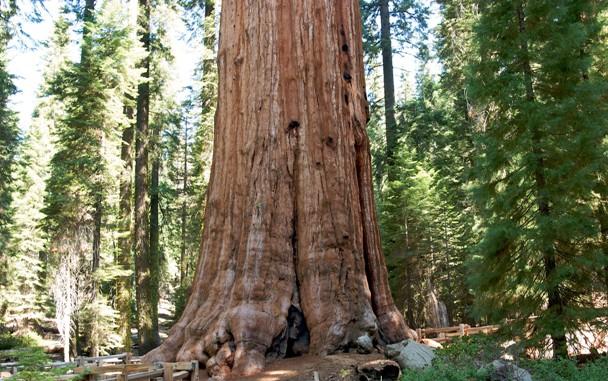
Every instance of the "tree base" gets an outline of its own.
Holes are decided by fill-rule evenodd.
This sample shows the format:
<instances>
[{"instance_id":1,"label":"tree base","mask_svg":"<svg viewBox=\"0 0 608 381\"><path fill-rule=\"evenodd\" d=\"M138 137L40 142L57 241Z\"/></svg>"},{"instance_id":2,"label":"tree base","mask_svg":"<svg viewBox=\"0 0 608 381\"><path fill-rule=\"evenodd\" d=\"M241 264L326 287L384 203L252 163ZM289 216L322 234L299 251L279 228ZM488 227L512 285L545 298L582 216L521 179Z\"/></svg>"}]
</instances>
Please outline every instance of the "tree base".
<instances>
[{"instance_id":1,"label":"tree base","mask_svg":"<svg viewBox=\"0 0 608 381\"><path fill-rule=\"evenodd\" d=\"M334 321L327 330L329 336L325 335L314 344L310 340L311 336L301 310L292 305L288 309L287 314L276 319L260 308L250 305L242 305L220 314L210 315L195 314L192 318L187 314L173 327L167 340L158 348L144 356L143 362L199 361L210 376L216 379L224 379L230 376L244 377L254 375L262 371L268 361L311 354L324 356L344 352L371 353L388 343L405 339L410 330L404 328L396 330L404 333L393 336L389 342L378 328L380 321L375 319L373 315L368 319L352 319L346 326L340 321ZM403 321L399 314L396 318L386 314L382 323L389 326Z\"/></svg>"}]
</instances>

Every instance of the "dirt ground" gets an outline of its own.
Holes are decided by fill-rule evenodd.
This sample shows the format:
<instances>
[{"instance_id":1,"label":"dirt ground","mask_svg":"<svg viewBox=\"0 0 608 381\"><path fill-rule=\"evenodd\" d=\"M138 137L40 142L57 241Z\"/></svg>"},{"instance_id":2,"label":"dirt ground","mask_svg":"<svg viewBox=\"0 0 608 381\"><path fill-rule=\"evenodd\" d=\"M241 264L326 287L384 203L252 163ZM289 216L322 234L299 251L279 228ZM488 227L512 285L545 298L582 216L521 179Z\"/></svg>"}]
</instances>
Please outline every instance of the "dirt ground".
<instances>
[{"instance_id":1,"label":"dirt ground","mask_svg":"<svg viewBox=\"0 0 608 381\"><path fill-rule=\"evenodd\" d=\"M342 354L323 357L313 356L306 356L277 360L268 364L263 372L255 376L232 378L229 380L250 381L315 381L314 372L318 373L319 381L355 381L364 380L357 371L357 366L372 362L376 363L379 360L386 360L383 355L377 353L368 355L354 354ZM383 378L384 381L390 381L391 378ZM375 378L369 378L366 379L372 380ZM205 374L204 369L201 373ZM380 376L376 379L380 380Z\"/></svg>"}]
</instances>

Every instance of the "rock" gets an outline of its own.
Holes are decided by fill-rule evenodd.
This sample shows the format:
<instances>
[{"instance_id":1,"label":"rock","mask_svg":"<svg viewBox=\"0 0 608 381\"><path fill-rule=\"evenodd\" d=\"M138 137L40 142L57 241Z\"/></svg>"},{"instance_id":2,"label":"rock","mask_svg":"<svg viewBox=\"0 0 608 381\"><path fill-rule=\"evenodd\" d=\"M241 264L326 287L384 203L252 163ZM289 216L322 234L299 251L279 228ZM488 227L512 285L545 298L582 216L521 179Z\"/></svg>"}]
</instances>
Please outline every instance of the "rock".
<instances>
[{"instance_id":1,"label":"rock","mask_svg":"<svg viewBox=\"0 0 608 381\"><path fill-rule=\"evenodd\" d=\"M407 368L412 369L421 369L431 364L435 356L434 349L429 346L410 340L406 340L399 343L386 346L386 356L396 361L400 365L401 369Z\"/></svg>"},{"instance_id":2,"label":"rock","mask_svg":"<svg viewBox=\"0 0 608 381\"><path fill-rule=\"evenodd\" d=\"M526 370L519 367L510 362L503 360L494 360L491 365L492 369L490 375L490 380L495 381L511 380L514 381L532 381L532 377L530 373Z\"/></svg>"},{"instance_id":3,"label":"rock","mask_svg":"<svg viewBox=\"0 0 608 381\"><path fill-rule=\"evenodd\" d=\"M399 365L395 361L389 360L375 360L357 366L358 380L363 381L381 380L386 381L398 381L401 376L401 371Z\"/></svg>"},{"instance_id":4,"label":"rock","mask_svg":"<svg viewBox=\"0 0 608 381\"><path fill-rule=\"evenodd\" d=\"M443 345L435 340L425 338L420 340L421 343L430 347L434 349L438 349L443 348Z\"/></svg>"},{"instance_id":5,"label":"rock","mask_svg":"<svg viewBox=\"0 0 608 381\"><path fill-rule=\"evenodd\" d=\"M364 354L370 353L374 350L373 341L371 337L367 335L363 335L358 338L357 341L358 348L357 349L358 352Z\"/></svg>"}]
</instances>

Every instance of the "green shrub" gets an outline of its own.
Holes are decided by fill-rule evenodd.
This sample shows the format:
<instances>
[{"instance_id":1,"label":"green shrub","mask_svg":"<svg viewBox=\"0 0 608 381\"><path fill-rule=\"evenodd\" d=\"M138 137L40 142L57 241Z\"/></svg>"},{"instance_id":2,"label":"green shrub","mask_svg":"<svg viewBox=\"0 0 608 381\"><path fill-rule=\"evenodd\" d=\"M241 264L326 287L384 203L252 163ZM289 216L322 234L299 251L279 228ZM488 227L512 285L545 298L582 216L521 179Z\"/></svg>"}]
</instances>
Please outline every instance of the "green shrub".
<instances>
[{"instance_id":1,"label":"green shrub","mask_svg":"<svg viewBox=\"0 0 608 381\"><path fill-rule=\"evenodd\" d=\"M39 347L35 347L31 348L21 348L16 350L15 353L16 360L22 368L19 369L18 373L8 379L14 381L48 381L55 380L58 375L66 374L69 368L48 368L48 366L51 362L47 354Z\"/></svg>"},{"instance_id":2,"label":"green shrub","mask_svg":"<svg viewBox=\"0 0 608 381\"><path fill-rule=\"evenodd\" d=\"M54 380L58 376L66 373L71 368L59 368L51 369L47 366L51 363L49 356L45 353L41 347L42 338L34 332L27 332L23 334L18 334L4 333L0 334L0 350L6 351L4 357L19 364L19 372L8 380L21 381L47 381Z\"/></svg>"},{"instance_id":3,"label":"green shrub","mask_svg":"<svg viewBox=\"0 0 608 381\"><path fill-rule=\"evenodd\" d=\"M442 349L436 351L436 357L430 367L422 370L404 370L403 380L414 381L485 381L490 379L492 361L500 358L504 351L500 344L500 337L480 335L457 339ZM608 358L605 357L579 367L575 361L567 359L551 360L534 360L523 358L516 358L516 365L530 372L534 381L603 381L608 380Z\"/></svg>"},{"instance_id":4,"label":"green shrub","mask_svg":"<svg viewBox=\"0 0 608 381\"><path fill-rule=\"evenodd\" d=\"M433 362L432 366L422 370L405 370L403 380L438 381L442 380L451 381L462 381L485 380L488 378L489 370L483 366L500 357L501 349L497 342L496 338L492 336L478 335L480 336L470 336L456 339L449 345L436 351L436 357Z\"/></svg>"},{"instance_id":5,"label":"green shrub","mask_svg":"<svg viewBox=\"0 0 608 381\"><path fill-rule=\"evenodd\" d=\"M531 360L525 361L523 366L530 371L535 381L605 381L608 377L608 358L602 358L579 367L574 360L567 359L551 360Z\"/></svg>"},{"instance_id":6,"label":"green shrub","mask_svg":"<svg viewBox=\"0 0 608 381\"><path fill-rule=\"evenodd\" d=\"M39 335L34 332L29 332L29 331L23 334L12 334L8 332L0 333L0 350L7 350L19 348L37 347L41 345L42 339Z\"/></svg>"}]
</instances>

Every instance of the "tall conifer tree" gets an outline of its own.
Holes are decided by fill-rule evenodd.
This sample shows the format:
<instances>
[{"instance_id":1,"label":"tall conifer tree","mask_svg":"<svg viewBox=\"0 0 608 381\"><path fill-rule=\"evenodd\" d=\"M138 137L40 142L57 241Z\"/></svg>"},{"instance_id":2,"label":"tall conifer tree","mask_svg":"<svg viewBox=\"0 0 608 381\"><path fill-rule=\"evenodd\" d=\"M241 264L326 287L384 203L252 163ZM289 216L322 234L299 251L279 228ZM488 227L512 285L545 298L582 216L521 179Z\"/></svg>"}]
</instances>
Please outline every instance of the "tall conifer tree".
<instances>
[{"instance_id":1,"label":"tall conifer tree","mask_svg":"<svg viewBox=\"0 0 608 381\"><path fill-rule=\"evenodd\" d=\"M135 170L135 211L134 229L135 249L136 297L140 351L146 353L158 345L160 341L158 331L158 258L150 250L150 170L149 166L150 136L149 120L150 106L150 82L151 22L151 5L149 0L139 0L138 29L138 37L145 50L145 54L140 63L140 67L143 71L143 76L138 87L136 119L136 147Z\"/></svg>"},{"instance_id":2,"label":"tall conifer tree","mask_svg":"<svg viewBox=\"0 0 608 381\"><path fill-rule=\"evenodd\" d=\"M605 266L607 258L598 248L600 228L592 208L604 195L594 192L598 185L598 172L606 169L606 157L601 142L606 138L608 117L606 101L608 82L604 74L595 69L592 53L602 27L597 14L607 5L586 1L558 0L479 1L480 17L475 28L478 61L469 68L469 85L473 96L485 111L484 126L477 166L477 198L483 219L483 238L478 247L478 269L474 284L478 291L480 312L494 318L516 318L515 327L523 330L532 325L531 343L543 345L546 336L551 336L554 356L567 355L567 333L572 332L583 323L599 324L604 311L594 308L589 277L597 267Z\"/></svg>"}]
</instances>

